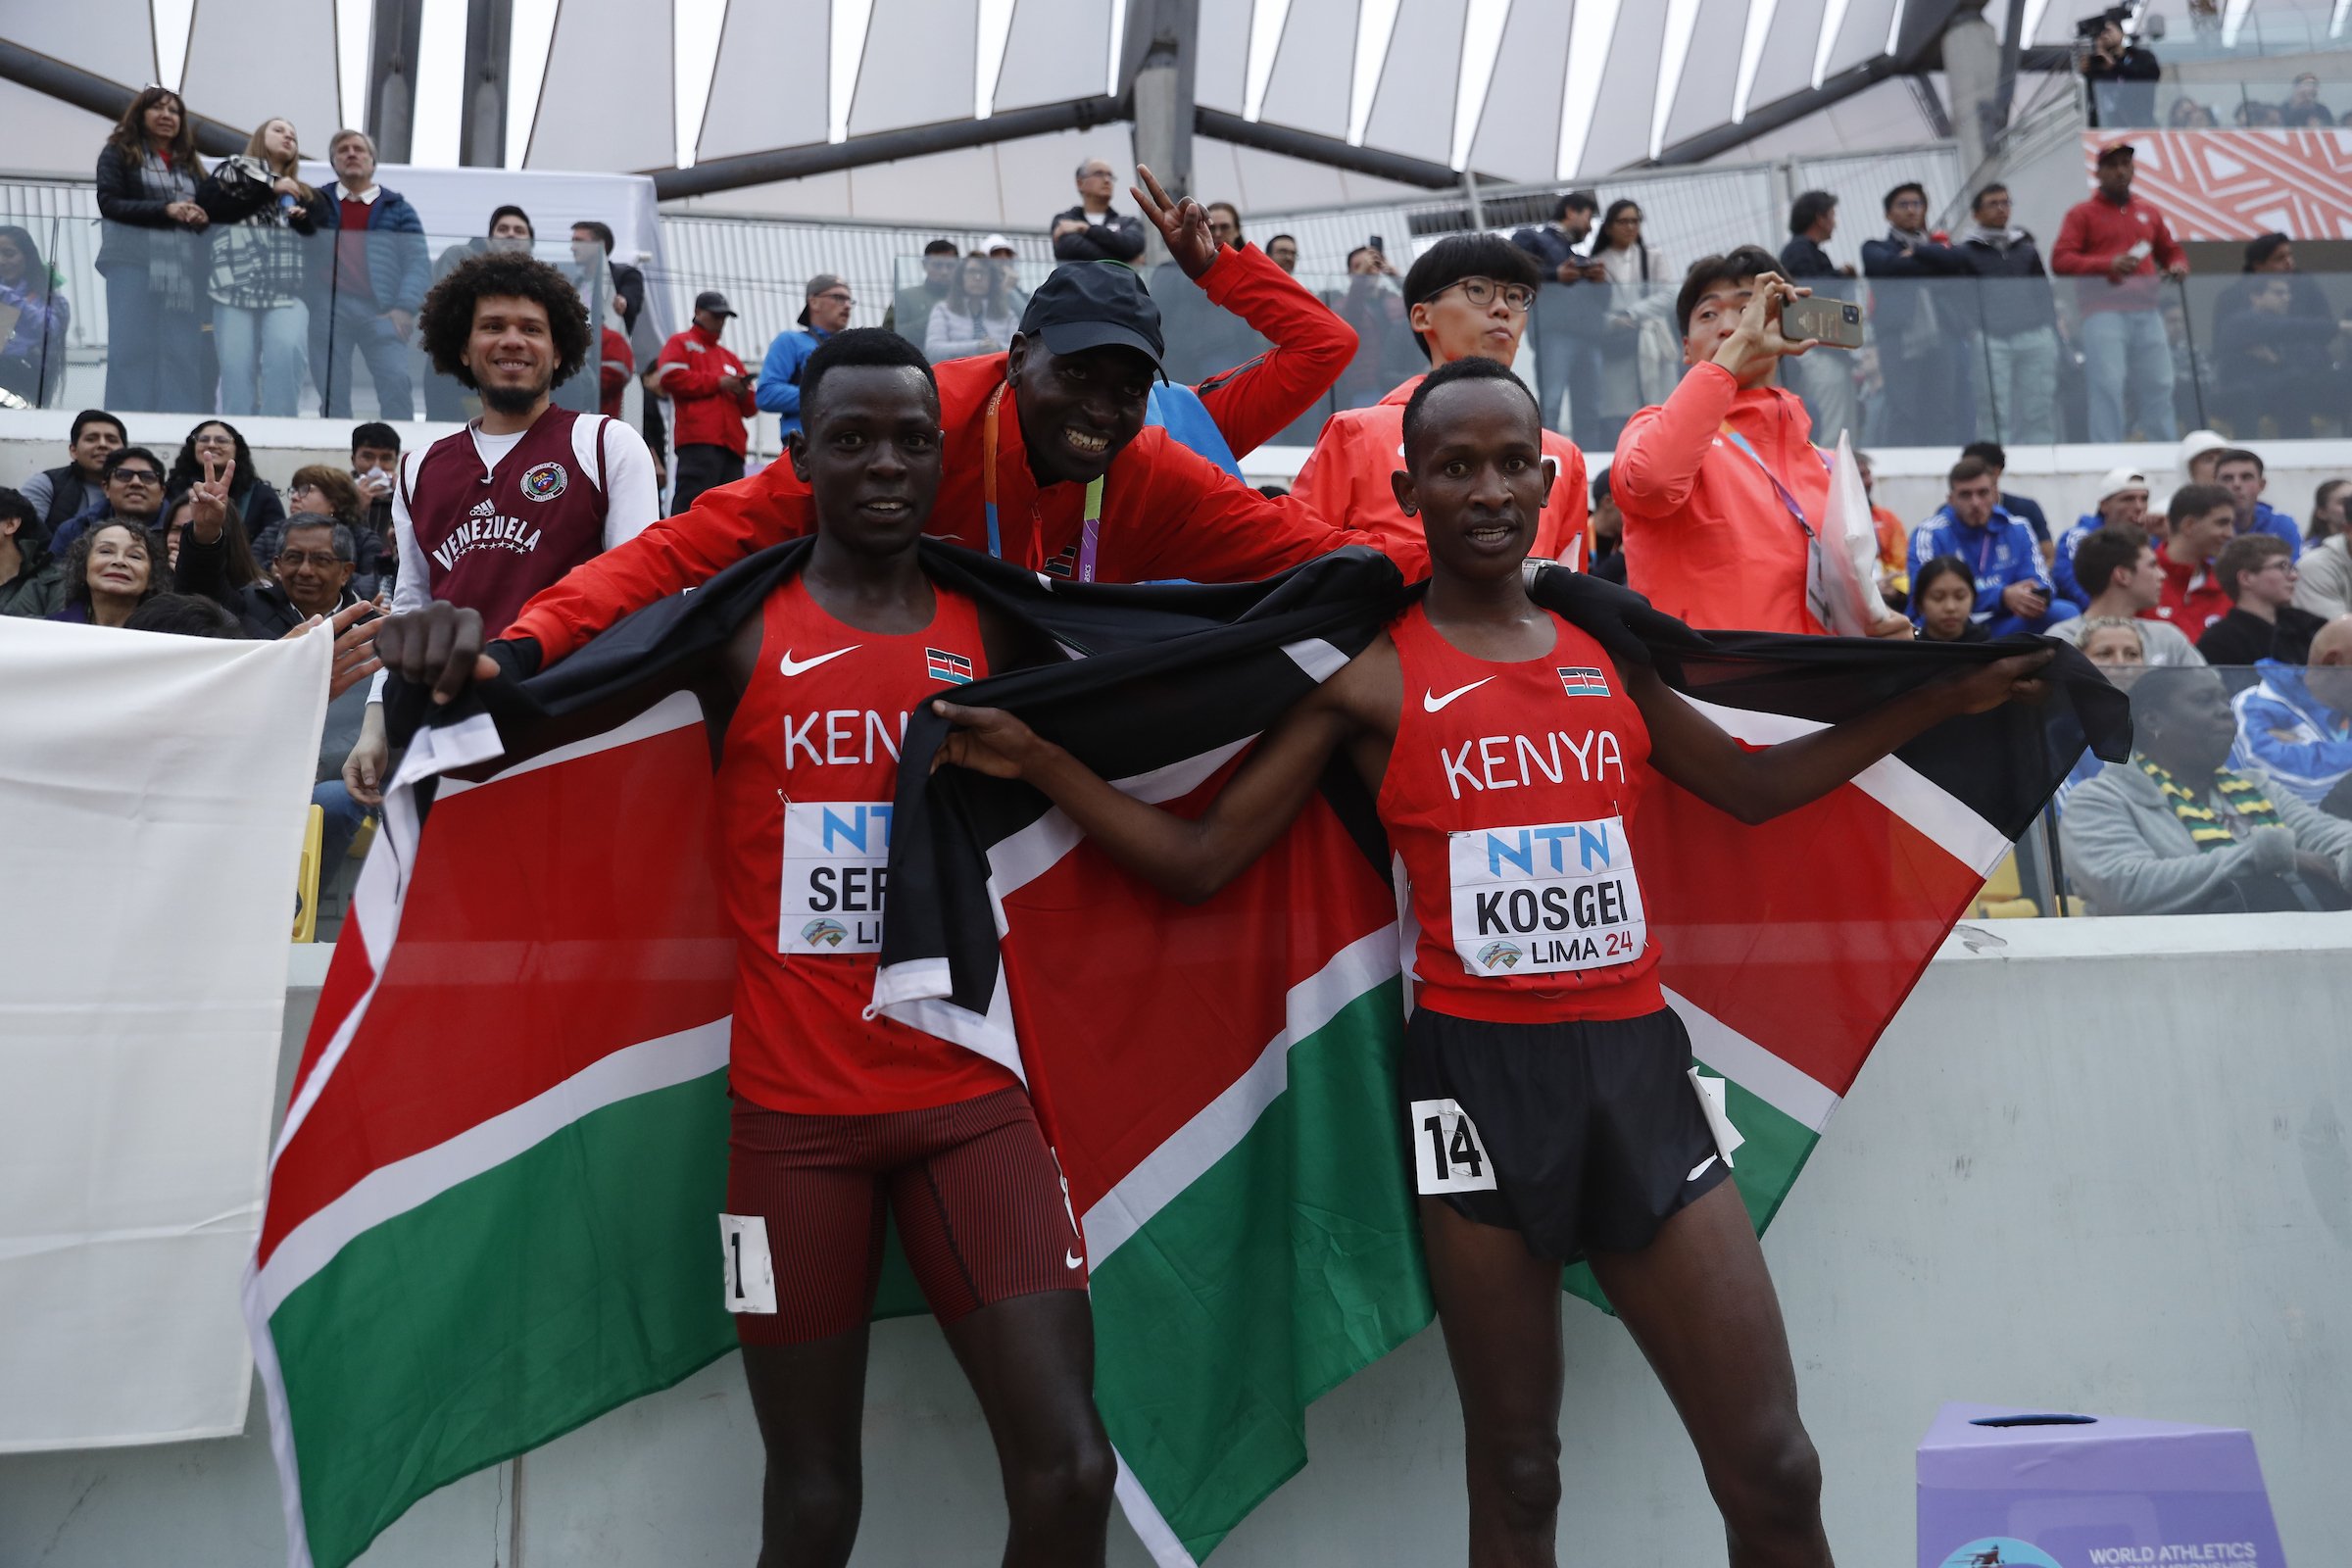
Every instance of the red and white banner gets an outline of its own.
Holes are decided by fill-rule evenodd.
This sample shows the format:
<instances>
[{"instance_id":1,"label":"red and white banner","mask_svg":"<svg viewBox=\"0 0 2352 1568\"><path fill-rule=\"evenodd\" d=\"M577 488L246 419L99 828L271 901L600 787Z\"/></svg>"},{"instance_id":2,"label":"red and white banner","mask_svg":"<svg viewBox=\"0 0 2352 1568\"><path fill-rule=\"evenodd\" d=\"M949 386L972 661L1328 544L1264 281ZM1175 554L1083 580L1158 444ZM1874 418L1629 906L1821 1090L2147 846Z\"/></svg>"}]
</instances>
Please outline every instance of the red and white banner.
<instances>
[{"instance_id":1,"label":"red and white banner","mask_svg":"<svg viewBox=\"0 0 2352 1568\"><path fill-rule=\"evenodd\" d=\"M2242 241L2268 232L2282 232L2296 239L2352 238L2352 127L2305 129L2201 129L2177 131L2084 132L2082 150L2086 172L2095 172L2096 154L2107 146L2128 141L2135 150L2134 193L2154 203L2167 217L2176 237L2183 241Z\"/></svg>"}]
</instances>

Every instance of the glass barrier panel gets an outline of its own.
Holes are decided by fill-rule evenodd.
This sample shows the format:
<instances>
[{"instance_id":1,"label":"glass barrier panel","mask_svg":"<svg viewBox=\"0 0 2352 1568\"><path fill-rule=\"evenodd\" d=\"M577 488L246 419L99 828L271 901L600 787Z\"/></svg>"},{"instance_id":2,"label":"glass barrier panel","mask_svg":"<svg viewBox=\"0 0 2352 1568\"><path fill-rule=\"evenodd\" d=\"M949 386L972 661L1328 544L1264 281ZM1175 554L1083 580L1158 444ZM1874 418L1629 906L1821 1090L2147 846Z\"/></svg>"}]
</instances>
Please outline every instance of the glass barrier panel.
<instances>
[{"instance_id":1,"label":"glass barrier panel","mask_svg":"<svg viewBox=\"0 0 2352 1568\"><path fill-rule=\"evenodd\" d=\"M2344 435L2352 425L2352 273L2255 272L2190 276L2181 283L2186 331L2195 340L2204 423L2239 439L2301 439Z\"/></svg>"},{"instance_id":2,"label":"glass barrier panel","mask_svg":"<svg viewBox=\"0 0 2352 1568\"><path fill-rule=\"evenodd\" d=\"M76 346L74 295L61 263L60 240L64 220L45 213L0 209L0 407L61 407L68 369Z\"/></svg>"},{"instance_id":3,"label":"glass barrier panel","mask_svg":"<svg viewBox=\"0 0 2352 1568\"><path fill-rule=\"evenodd\" d=\"M2192 76L2169 74L2156 85L2151 124L2170 129L2222 128L2325 128L2344 123L2352 115L2352 84L2342 79L2339 68L2300 74L2277 66L2260 76L2232 77L2199 73Z\"/></svg>"}]
</instances>

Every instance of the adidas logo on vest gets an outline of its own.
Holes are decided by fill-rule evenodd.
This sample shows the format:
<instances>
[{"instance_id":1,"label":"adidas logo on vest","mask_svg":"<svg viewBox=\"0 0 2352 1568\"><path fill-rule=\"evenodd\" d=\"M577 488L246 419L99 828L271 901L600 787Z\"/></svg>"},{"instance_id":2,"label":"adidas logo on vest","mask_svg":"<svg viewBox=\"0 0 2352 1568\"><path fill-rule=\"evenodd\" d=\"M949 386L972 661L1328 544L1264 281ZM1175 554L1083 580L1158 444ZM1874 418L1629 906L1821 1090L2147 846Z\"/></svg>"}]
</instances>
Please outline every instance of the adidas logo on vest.
<instances>
[{"instance_id":1,"label":"adidas logo on vest","mask_svg":"<svg viewBox=\"0 0 2352 1568\"><path fill-rule=\"evenodd\" d=\"M488 517L497 515L494 502L488 499L483 499L475 504L469 514L476 517Z\"/></svg>"}]
</instances>

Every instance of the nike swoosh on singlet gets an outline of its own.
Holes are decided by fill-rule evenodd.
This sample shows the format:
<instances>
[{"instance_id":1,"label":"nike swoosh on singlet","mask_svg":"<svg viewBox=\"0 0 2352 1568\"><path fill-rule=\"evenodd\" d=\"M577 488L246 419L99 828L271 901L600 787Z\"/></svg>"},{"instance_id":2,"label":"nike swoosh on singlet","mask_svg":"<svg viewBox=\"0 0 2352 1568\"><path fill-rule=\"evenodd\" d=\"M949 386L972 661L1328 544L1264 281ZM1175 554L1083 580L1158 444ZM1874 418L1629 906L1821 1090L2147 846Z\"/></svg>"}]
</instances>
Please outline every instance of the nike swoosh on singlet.
<instances>
[{"instance_id":1,"label":"nike swoosh on singlet","mask_svg":"<svg viewBox=\"0 0 2352 1568\"><path fill-rule=\"evenodd\" d=\"M1065 1251L1065 1264L1068 1269L1075 1270L1081 1268L1084 1264L1084 1258L1077 1254Z\"/></svg>"},{"instance_id":2,"label":"nike swoosh on singlet","mask_svg":"<svg viewBox=\"0 0 2352 1568\"><path fill-rule=\"evenodd\" d=\"M1496 677L1485 677L1440 697L1425 689L1423 704L1426 712L1435 713L1461 696L1487 683Z\"/></svg>"},{"instance_id":3,"label":"nike swoosh on singlet","mask_svg":"<svg viewBox=\"0 0 2352 1568\"><path fill-rule=\"evenodd\" d=\"M862 645L851 645L841 649L803 661L795 662L788 648L783 655L779 666L782 674L788 677L796 676L853 651Z\"/></svg>"}]
</instances>

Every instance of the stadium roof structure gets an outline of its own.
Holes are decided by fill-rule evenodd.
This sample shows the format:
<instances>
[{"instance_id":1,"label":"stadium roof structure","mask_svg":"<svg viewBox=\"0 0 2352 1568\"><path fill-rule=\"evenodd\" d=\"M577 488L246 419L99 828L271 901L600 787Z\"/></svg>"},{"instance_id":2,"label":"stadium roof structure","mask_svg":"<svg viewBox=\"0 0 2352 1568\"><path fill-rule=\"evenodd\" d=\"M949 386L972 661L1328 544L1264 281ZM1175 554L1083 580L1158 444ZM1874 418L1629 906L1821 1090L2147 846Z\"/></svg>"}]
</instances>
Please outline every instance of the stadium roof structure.
<instances>
[{"instance_id":1,"label":"stadium roof structure","mask_svg":"<svg viewBox=\"0 0 2352 1568\"><path fill-rule=\"evenodd\" d=\"M1174 68L1200 136L1410 186L1440 188L1464 174L1524 183L1712 158L1881 81L1932 70L1944 25L1984 0L77 0L71 7L17 0L0 16L0 78L96 114L150 80L175 85L220 142L270 114L291 117L313 144L324 125L363 123L384 143L387 161L651 172L664 197L694 195L1135 120L1139 74ZM2029 41L2073 30L2062 0L1993 0L1985 20ZM86 126L59 167L87 169ZM43 168L19 136L11 167Z\"/></svg>"}]
</instances>

